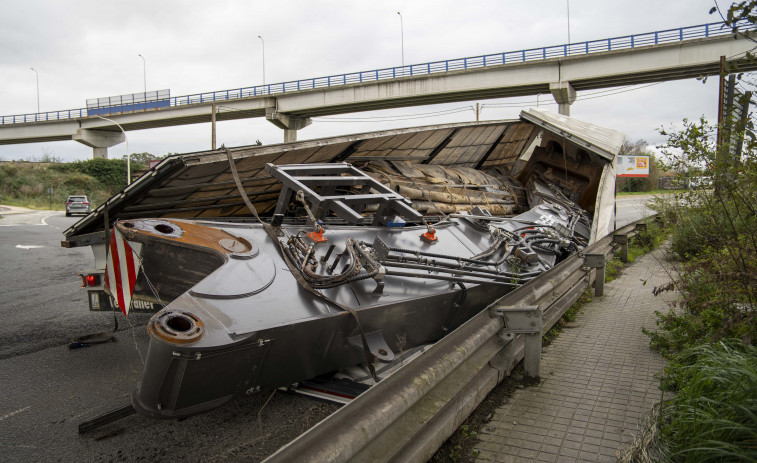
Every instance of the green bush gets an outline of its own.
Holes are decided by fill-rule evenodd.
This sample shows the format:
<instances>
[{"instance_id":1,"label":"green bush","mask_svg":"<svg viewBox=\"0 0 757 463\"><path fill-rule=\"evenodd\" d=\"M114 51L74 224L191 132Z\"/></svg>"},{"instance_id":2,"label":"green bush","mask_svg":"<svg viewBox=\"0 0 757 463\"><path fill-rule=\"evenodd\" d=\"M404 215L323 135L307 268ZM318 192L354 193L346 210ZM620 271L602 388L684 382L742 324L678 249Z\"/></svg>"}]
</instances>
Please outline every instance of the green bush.
<instances>
[{"instance_id":1,"label":"green bush","mask_svg":"<svg viewBox=\"0 0 757 463\"><path fill-rule=\"evenodd\" d=\"M0 202L11 205L42 209L62 210L67 196L75 194L86 194L95 208L125 185L126 169L122 171L124 178L120 181L109 181L105 183L92 174L100 174L101 178L109 180L108 172L112 170L112 161L99 160L93 164L88 161L67 164L55 163L33 163L27 162L11 163L0 165ZM52 194L48 193L51 186L53 190ZM114 161L117 168L120 161ZM97 169L100 164L103 169Z\"/></svg>"},{"instance_id":2,"label":"green bush","mask_svg":"<svg viewBox=\"0 0 757 463\"><path fill-rule=\"evenodd\" d=\"M56 168L62 171L73 172L79 172L90 176L96 179L106 188L112 191L117 191L123 189L126 185L126 181L127 161L120 159L106 159L98 158L84 161L79 161L63 164L59 164ZM132 174L140 167L136 164L132 166Z\"/></svg>"}]
</instances>

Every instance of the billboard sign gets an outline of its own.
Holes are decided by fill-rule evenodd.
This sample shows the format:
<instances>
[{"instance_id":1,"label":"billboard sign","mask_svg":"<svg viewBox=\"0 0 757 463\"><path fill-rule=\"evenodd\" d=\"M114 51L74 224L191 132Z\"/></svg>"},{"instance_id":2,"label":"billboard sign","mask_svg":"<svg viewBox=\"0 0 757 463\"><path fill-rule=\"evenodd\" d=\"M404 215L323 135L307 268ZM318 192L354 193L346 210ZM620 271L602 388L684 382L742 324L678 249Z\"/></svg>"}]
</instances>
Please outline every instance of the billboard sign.
<instances>
[{"instance_id":1,"label":"billboard sign","mask_svg":"<svg viewBox=\"0 0 757 463\"><path fill-rule=\"evenodd\" d=\"M649 177L649 156L635 156L619 155L617 158L617 177Z\"/></svg>"}]
</instances>

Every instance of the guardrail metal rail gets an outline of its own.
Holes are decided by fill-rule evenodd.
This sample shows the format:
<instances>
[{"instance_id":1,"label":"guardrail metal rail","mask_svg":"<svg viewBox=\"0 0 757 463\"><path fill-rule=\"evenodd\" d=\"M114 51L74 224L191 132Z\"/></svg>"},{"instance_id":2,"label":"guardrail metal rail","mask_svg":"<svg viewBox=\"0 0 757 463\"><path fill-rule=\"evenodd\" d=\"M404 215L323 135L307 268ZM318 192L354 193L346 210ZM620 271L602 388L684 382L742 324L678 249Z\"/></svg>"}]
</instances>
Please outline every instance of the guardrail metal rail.
<instances>
[{"instance_id":1,"label":"guardrail metal rail","mask_svg":"<svg viewBox=\"0 0 757 463\"><path fill-rule=\"evenodd\" d=\"M484 399L488 393L512 371L524 355L524 335L515 335L507 331L501 313L509 307L539 306L542 316L542 336L554 325L591 283L600 294L604 280L604 267L591 268L588 256L602 261L619 250L623 260L627 261L628 239L648 224L649 217L625 226L562 262L527 284L509 293L434 345L423 354L403 367L267 458L263 463L297 462L426 462Z\"/></svg>"}]
</instances>

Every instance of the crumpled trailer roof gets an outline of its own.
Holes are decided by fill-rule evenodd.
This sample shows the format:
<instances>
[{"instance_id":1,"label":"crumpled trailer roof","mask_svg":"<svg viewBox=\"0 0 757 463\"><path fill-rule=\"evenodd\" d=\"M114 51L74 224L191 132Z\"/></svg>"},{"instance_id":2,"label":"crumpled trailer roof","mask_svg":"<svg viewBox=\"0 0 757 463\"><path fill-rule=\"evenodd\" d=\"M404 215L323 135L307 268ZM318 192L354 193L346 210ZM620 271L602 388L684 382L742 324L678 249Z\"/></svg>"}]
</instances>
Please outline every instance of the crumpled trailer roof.
<instances>
[{"instance_id":1,"label":"crumpled trailer roof","mask_svg":"<svg viewBox=\"0 0 757 463\"><path fill-rule=\"evenodd\" d=\"M383 131L264 146L255 145L229 148L248 196L262 214L274 209L281 185L264 170L265 164L296 164L350 162L381 160L468 167L479 169L513 166L517 160L534 148L536 136L546 132L566 146L572 145L604 160L611 166L622 142L622 134L567 117L534 109L521 112L520 119L510 120L435 125ZM212 218L249 216L249 212L239 194L229 167L226 151L222 149L168 156L148 172L65 231L64 247L85 246L103 242L105 221L143 217L162 218ZM607 197L606 188L602 186L597 202Z\"/></svg>"}]
</instances>

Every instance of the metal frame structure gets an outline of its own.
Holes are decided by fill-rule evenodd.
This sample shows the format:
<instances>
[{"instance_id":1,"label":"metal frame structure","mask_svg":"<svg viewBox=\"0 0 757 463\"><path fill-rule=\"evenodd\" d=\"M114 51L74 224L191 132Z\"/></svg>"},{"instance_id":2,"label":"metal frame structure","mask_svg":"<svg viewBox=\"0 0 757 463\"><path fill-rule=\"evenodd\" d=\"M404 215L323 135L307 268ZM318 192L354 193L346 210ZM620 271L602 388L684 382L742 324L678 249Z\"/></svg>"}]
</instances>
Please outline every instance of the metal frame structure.
<instances>
[{"instance_id":1,"label":"metal frame structure","mask_svg":"<svg viewBox=\"0 0 757 463\"><path fill-rule=\"evenodd\" d=\"M379 204L372 226L386 226L390 214L394 213L412 221L422 221L422 214L412 208L410 201L348 163L316 164L304 164L277 166L268 162L265 169L268 174L282 182L281 192L273 215L283 215L295 195L302 191L314 211L316 220L323 220L332 212L349 223L354 224L363 222L362 211L367 204ZM336 194L340 188L358 188L357 194Z\"/></svg>"}]
</instances>

